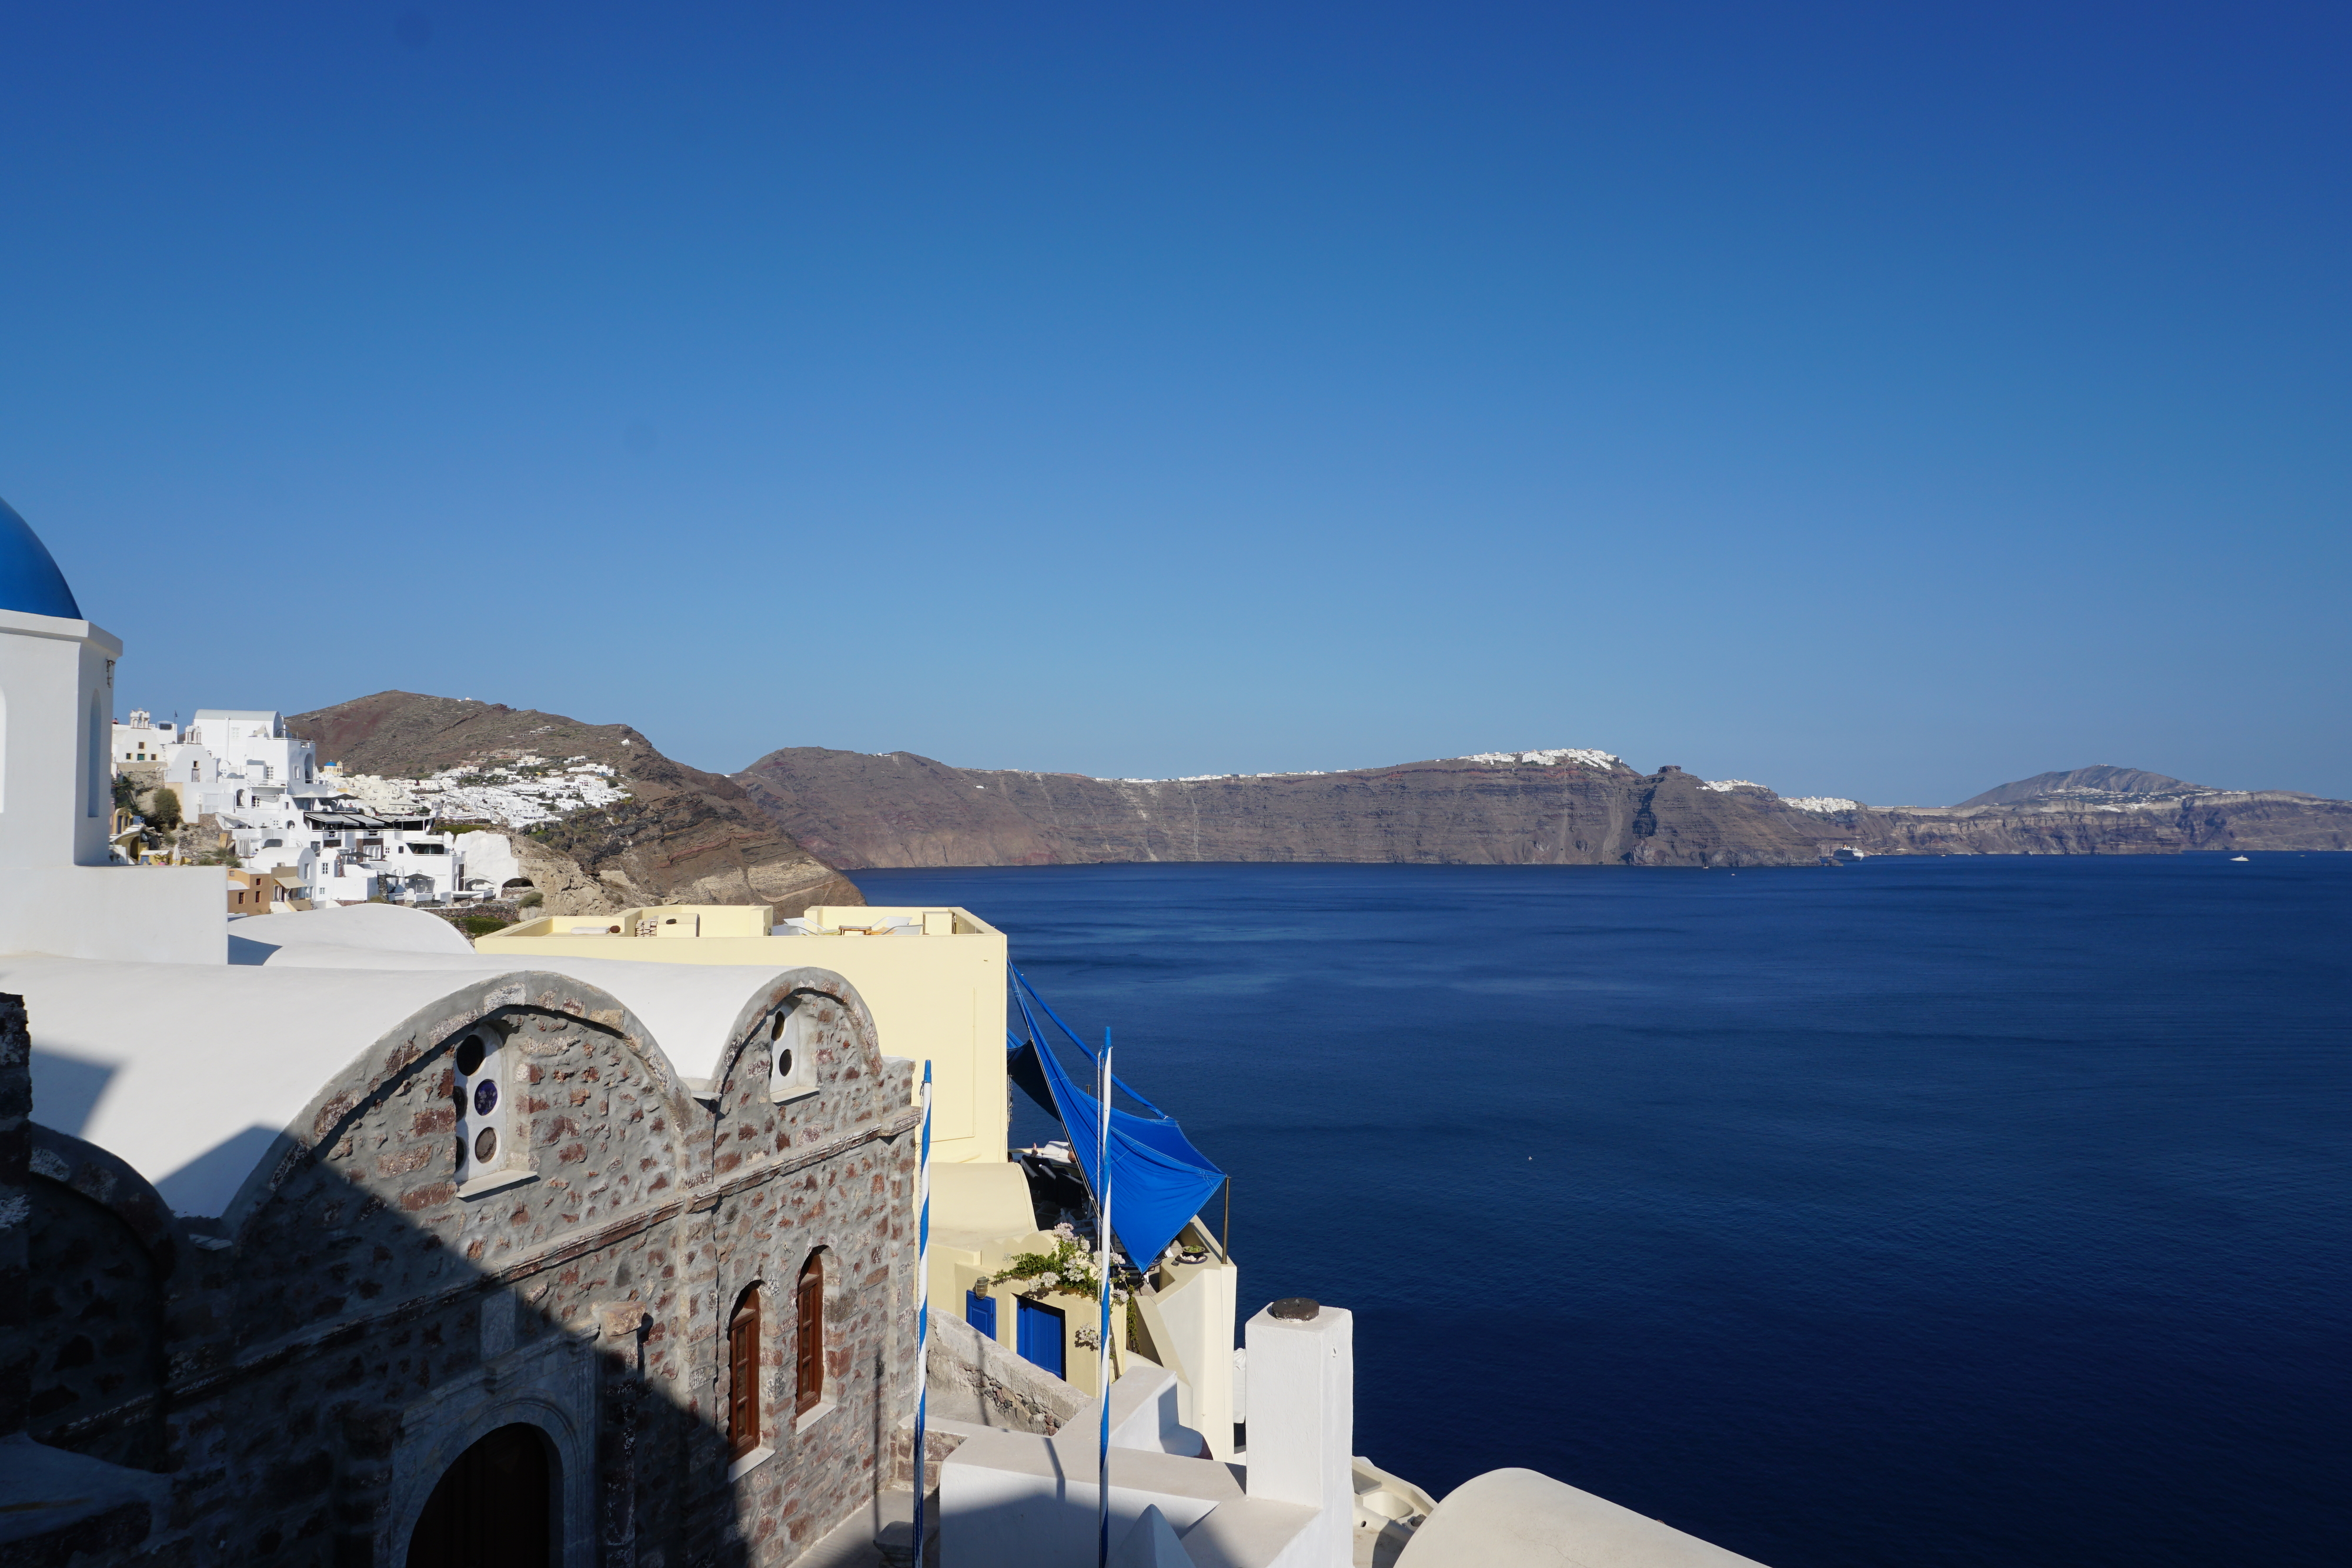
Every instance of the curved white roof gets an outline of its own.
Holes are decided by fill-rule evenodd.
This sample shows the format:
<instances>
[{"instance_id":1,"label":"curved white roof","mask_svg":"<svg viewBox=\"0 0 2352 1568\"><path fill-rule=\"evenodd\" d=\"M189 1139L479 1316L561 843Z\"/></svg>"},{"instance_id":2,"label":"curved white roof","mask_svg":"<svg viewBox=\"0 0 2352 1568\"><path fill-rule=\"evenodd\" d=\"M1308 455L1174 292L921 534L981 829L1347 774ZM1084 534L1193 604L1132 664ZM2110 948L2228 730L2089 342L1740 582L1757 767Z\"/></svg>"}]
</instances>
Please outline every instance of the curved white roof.
<instances>
[{"instance_id":1,"label":"curved white roof","mask_svg":"<svg viewBox=\"0 0 2352 1568\"><path fill-rule=\"evenodd\" d=\"M1530 1469L1510 1468L1477 1475L1451 1491L1410 1539L1398 1560L1398 1568L1488 1568L1502 1563L1529 1568L1763 1568L1754 1561Z\"/></svg>"},{"instance_id":2,"label":"curved white roof","mask_svg":"<svg viewBox=\"0 0 2352 1568\"><path fill-rule=\"evenodd\" d=\"M289 945L259 961L271 973L308 971L431 973L447 977L452 986L466 978L524 972L556 973L593 985L616 998L647 1027L679 1075L703 1081L716 1075L719 1058L745 1009L788 967L651 964L549 955L522 958L478 954L392 952L321 945Z\"/></svg>"},{"instance_id":3,"label":"curved white roof","mask_svg":"<svg viewBox=\"0 0 2352 1568\"><path fill-rule=\"evenodd\" d=\"M33 1050L34 1121L103 1146L153 1182L176 1212L221 1215L254 1166L331 1080L411 1017L480 977L432 971L289 969L0 956L0 990L25 996Z\"/></svg>"},{"instance_id":4,"label":"curved white roof","mask_svg":"<svg viewBox=\"0 0 2352 1568\"><path fill-rule=\"evenodd\" d=\"M744 1009L791 966L658 965L552 955L512 956L478 953L449 923L422 911L381 904L356 905L248 918L232 923L231 963L276 970L420 971L481 976L530 971L556 973L593 986L617 999L646 1026L679 1075L695 1081L710 1079Z\"/></svg>"},{"instance_id":5,"label":"curved white roof","mask_svg":"<svg viewBox=\"0 0 2352 1568\"><path fill-rule=\"evenodd\" d=\"M471 985L506 974L554 973L595 988L621 1004L643 1025L675 1072L690 1083L712 1078L746 1011L761 1001L788 967L673 966L553 956L518 958L478 954L449 924L424 912L387 905L360 905L241 919L231 924L231 961L225 966L115 962L0 955L0 991L25 995L34 1049L35 1121L110 1149L152 1182L178 1213L221 1215L249 1173L331 1080L416 1013Z\"/></svg>"}]
</instances>

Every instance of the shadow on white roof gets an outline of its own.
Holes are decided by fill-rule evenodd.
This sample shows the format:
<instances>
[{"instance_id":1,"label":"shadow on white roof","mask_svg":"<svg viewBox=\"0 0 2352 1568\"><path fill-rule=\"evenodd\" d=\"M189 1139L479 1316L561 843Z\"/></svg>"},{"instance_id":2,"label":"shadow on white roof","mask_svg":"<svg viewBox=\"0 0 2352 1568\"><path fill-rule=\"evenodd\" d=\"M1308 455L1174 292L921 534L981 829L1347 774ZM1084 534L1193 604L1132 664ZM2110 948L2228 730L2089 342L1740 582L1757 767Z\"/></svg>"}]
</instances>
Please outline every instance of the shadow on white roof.
<instances>
[{"instance_id":1,"label":"shadow on white roof","mask_svg":"<svg viewBox=\"0 0 2352 1568\"><path fill-rule=\"evenodd\" d=\"M478 954L449 924L423 912L387 905L358 905L234 921L229 964L218 967L0 956L0 991L25 995L34 1046L35 1121L113 1151L153 1184L177 1213L222 1215L251 1171L327 1083L416 1015L468 988L508 974L557 974L602 991L635 1017L674 1073L690 1084L714 1077L723 1053L793 966L677 966L549 956L517 959Z\"/></svg>"},{"instance_id":2,"label":"shadow on white roof","mask_svg":"<svg viewBox=\"0 0 2352 1568\"><path fill-rule=\"evenodd\" d=\"M257 942L273 947L323 944L394 952L472 954L471 943L450 923L421 910L386 904L358 904L351 905L247 917L230 923L233 953L238 941Z\"/></svg>"}]
</instances>

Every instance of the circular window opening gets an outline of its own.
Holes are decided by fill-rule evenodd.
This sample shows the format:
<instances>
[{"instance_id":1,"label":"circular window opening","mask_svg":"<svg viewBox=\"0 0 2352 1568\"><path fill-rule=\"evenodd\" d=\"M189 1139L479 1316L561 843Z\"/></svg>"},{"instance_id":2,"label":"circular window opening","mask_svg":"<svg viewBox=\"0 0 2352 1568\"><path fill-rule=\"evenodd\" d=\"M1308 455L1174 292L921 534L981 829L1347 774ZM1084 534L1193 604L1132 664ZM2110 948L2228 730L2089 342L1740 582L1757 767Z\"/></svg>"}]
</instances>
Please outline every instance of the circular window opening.
<instances>
[{"instance_id":1,"label":"circular window opening","mask_svg":"<svg viewBox=\"0 0 2352 1568\"><path fill-rule=\"evenodd\" d=\"M787 1010L780 1010L772 1017L771 1038L772 1041L779 1040L783 1033L789 1014Z\"/></svg>"},{"instance_id":2,"label":"circular window opening","mask_svg":"<svg viewBox=\"0 0 2352 1568\"><path fill-rule=\"evenodd\" d=\"M497 1085L493 1080L486 1079L475 1086L473 1096L473 1103L476 1113L479 1115L488 1115L495 1109L499 1097Z\"/></svg>"},{"instance_id":3,"label":"circular window opening","mask_svg":"<svg viewBox=\"0 0 2352 1568\"><path fill-rule=\"evenodd\" d=\"M469 1077L480 1069L486 1051L484 1042L478 1035L469 1035L457 1050L455 1064L458 1072Z\"/></svg>"},{"instance_id":4,"label":"circular window opening","mask_svg":"<svg viewBox=\"0 0 2352 1568\"><path fill-rule=\"evenodd\" d=\"M774 1070L777 1076L789 1078L793 1069L793 1053L790 1048L782 1048L777 1052Z\"/></svg>"},{"instance_id":5,"label":"circular window opening","mask_svg":"<svg viewBox=\"0 0 2352 1568\"><path fill-rule=\"evenodd\" d=\"M498 1140L495 1130L485 1128L478 1134L473 1146L475 1161L478 1164L486 1164L493 1158L497 1151Z\"/></svg>"}]
</instances>

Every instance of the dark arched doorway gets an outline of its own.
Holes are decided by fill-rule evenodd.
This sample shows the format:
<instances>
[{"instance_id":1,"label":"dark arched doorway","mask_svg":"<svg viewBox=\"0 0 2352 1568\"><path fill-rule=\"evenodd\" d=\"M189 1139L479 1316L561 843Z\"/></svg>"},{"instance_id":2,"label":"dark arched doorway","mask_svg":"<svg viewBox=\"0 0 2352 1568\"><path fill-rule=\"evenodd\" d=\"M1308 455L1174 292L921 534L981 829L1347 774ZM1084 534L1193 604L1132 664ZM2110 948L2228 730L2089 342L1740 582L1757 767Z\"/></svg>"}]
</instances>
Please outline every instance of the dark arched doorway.
<instances>
[{"instance_id":1,"label":"dark arched doorway","mask_svg":"<svg viewBox=\"0 0 2352 1568\"><path fill-rule=\"evenodd\" d=\"M407 1568L546 1568L551 1563L552 1503L550 1446L535 1427L518 1423L498 1428L471 1446L443 1475L421 1512L408 1545Z\"/></svg>"}]
</instances>

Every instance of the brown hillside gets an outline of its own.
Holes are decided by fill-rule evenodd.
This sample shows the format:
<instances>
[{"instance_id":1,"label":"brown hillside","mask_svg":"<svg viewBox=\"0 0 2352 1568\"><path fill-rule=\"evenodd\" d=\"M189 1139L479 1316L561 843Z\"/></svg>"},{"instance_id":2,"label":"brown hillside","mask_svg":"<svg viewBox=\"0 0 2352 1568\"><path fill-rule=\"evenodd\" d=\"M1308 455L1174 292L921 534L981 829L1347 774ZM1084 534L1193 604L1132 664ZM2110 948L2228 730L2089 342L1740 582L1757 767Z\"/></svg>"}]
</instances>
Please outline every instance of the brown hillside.
<instances>
[{"instance_id":1,"label":"brown hillside","mask_svg":"<svg viewBox=\"0 0 2352 1568\"><path fill-rule=\"evenodd\" d=\"M289 718L289 730L316 743L320 758L356 772L410 778L468 764L508 762L525 754L609 763L633 799L614 807L582 814L535 833L521 847L551 913L586 913L661 903L771 904L780 917L800 914L812 904L862 904L856 887L774 824L732 779L675 763L628 725L590 725L561 716L473 701L389 690Z\"/></svg>"}]
</instances>

